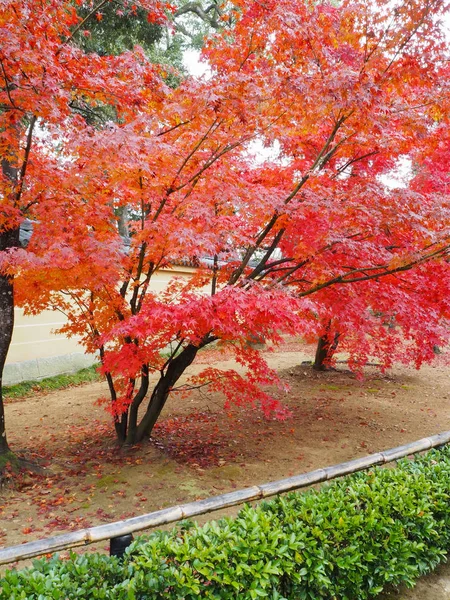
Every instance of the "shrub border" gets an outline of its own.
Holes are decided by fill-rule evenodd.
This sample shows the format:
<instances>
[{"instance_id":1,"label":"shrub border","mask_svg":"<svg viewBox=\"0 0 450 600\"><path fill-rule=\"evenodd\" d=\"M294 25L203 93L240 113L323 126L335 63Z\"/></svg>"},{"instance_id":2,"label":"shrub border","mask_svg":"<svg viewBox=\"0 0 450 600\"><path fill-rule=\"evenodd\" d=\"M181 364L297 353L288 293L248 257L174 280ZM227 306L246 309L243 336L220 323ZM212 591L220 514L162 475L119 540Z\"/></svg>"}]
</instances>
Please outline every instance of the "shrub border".
<instances>
[{"instance_id":1,"label":"shrub border","mask_svg":"<svg viewBox=\"0 0 450 600\"><path fill-rule=\"evenodd\" d=\"M247 502L264 499L282 493L307 487L375 466L392 462L404 457L444 445L450 442L450 430L408 444L346 462L281 480L247 488L186 504L176 506L109 524L98 526L0 549L0 565L36 557L42 555L73 548L156 527Z\"/></svg>"}]
</instances>

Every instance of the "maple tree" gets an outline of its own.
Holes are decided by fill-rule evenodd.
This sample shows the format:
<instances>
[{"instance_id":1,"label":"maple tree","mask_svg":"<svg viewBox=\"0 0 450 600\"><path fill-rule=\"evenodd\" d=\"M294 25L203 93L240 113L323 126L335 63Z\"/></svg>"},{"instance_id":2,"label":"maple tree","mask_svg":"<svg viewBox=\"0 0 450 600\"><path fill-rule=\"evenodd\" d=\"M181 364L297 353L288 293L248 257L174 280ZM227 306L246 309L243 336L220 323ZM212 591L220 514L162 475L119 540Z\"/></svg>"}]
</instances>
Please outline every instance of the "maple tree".
<instances>
[{"instance_id":1,"label":"maple tree","mask_svg":"<svg viewBox=\"0 0 450 600\"><path fill-rule=\"evenodd\" d=\"M448 294L446 290L450 289L448 258L429 269L427 264L418 265L415 269L397 273L394 277L385 277L372 282L328 290L322 300L321 317L323 337L319 339L315 368L322 369L333 363L333 357L337 347L349 352L353 367L364 364L371 355L380 359L383 367L391 366L395 362L414 363L418 369L423 362L433 361L440 347L448 345L450 312ZM448 66L439 73L440 88L439 105L434 105L430 114L432 120L425 144L419 137L417 144L409 151L407 164L402 166L404 180L396 189L387 190L393 212L400 205L406 205L410 211L399 217L408 221L406 230L391 217L390 227L385 230L389 237L389 246L404 247L407 242L414 248L413 235L427 236L430 245L448 237L449 209L448 189L450 173L448 169L448 94L447 77Z\"/></svg>"},{"instance_id":2,"label":"maple tree","mask_svg":"<svg viewBox=\"0 0 450 600\"><path fill-rule=\"evenodd\" d=\"M320 336L313 367L318 370L326 369L335 363L337 350L348 353L350 367L360 372L364 365L374 359L384 370L396 363L414 364L418 368L425 362L434 362L437 347L448 345L448 320L450 315L445 290L449 286L448 265L444 263L433 267L432 277L425 265L405 274L397 274L391 278L381 279L374 285L365 284L330 290L324 297L320 312L321 320Z\"/></svg>"},{"instance_id":3,"label":"maple tree","mask_svg":"<svg viewBox=\"0 0 450 600\"><path fill-rule=\"evenodd\" d=\"M434 360L436 347L448 345L450 308L446 291L450 286L448 263L443 260L433 266L432 271L427 263L419 264L413 269L401 269L389 276L328 289L317 295L321 325L319 342L314 367L320 370L334 363L336 348L348 352L351 366L359 369L372 357L376 357L383 368L391 367L395 362L414 363L418 369L422 363ZM449 209L448 197L444 191L432 191L438 181L434 173L426 172L416 163L420 175L413 178L407 188L397 188L389 193L392 210L404 203L410 210L406 232L391 218L386 240L386 247L400 249L410 242L414 231L424 234L429 223L433 222L433 230L427 230L430 249L436 241L448 237ZM449 177L445 170L441 170L440 176L441 182ZM420 190L417 184L420 178Z\"/></svg>"},{"instance_id":4,"label":"maple tree","mask_svg":"<svg viewBox=\"0 0 450 600\"><path fill-rule=\"evenodd\" d=\"M210 38L203 51L212 68L209 79L188 78L171 90L142 56L130 53L115 57L86 56L60 40L71 34L52 28L53 52L45 41L45 56L39 60L30 49L30 66L16 65L18 79L37 69L41 91L42 65L56 77L43 101L48 110L37 111L41 97L21 79L30 99L26 110L54 127L58 153L49 152L49 137L34 142L32 161L24 143L20 156L27 175L27 185L15 184L9 194L20 189L20 202L40 224L27 249L7 253L4 258L5 281L16 275L17 300L33 312L52 305L68 314L67 334L80 335L87 350L99 353L111 396L105 400L112 415L119 441L133 444L150 434L170 394L205 385L224 393L228 402L261 404L264 411L284 415L281 407L260 386L280 382L248 340L261 337L277 343L284 334L322 335L331 318L340 317L339 333L355 328L353 362L362 365L369 355L368 334L378 311L389 315L395 311L405 337L414 337L414 353L403 343L402 357L420 362L429 356L420 341L435 343L448 336L448 308L442 299L449 250L448 207L429 185L389 191L379 177L393 170L400 157L413 155L420 146L425 162L436 143L435 124L446 117L437 111L448 94L441 77L448 52L439 19L448 9L442 0L398 2L379 0L368 5L362 0L310 5L289 0L258 2L236 0L231 15L236 25ZM201 349L215 342L232 350L245 373L208 367L182 384L180 379ZM86 102L113 105L118 117L97 129L66 110L75 90L87 93ZM157 271L180 262L198 267L190 280L172 278L166 289L157 293L151 286ZM259 164L251 157L256 140L278 151L278 157ZM8 232L17 227L25 212L16 199L8 204ZM1 101L14 116L20 93L9 88L8 77ZM433 290L433 303L420 289ZM418 297L418 309L407 317ZM64 71L57 71L63 56Z\"/></svg>"},{"instance_id":5,"label":"maple tree","mask_svg":"<svg viewBox=\"0 0 450 600\"><path fill-rule=\"evenodd\" d=\"M87 119L96 107L111 106L119 117L138 101L138 96L146 86L146 100L152 96L152 86L157 94L159 76L140 51L123 53L119 58L86 54L72 42L80 30L89 35L85 27L88 20L96 16L98 5L82 18L76 13L76 5L69 2L34 2L25 0L20 2L5 1L0 3L0 126L1 183L0 194L0 321L2 325L0 333L0 454L8 453L1 388L1 379L14 323L14 276L21 265L14 253L19 247L19 229L25 217L35 218L37 234L53 216L53 207L71 202L71 195L65 195L64 186L57 188L65 174L59 145L65 135L70 136L86 129ZM139 6L146 9L152 20L163 18L161 7L157 2L138 2ZM59 252L59 261L65 260ZM42 135L35 136L38 129ZM73 109L83 107L83 111Z\"/></svg>"}]
</instances>

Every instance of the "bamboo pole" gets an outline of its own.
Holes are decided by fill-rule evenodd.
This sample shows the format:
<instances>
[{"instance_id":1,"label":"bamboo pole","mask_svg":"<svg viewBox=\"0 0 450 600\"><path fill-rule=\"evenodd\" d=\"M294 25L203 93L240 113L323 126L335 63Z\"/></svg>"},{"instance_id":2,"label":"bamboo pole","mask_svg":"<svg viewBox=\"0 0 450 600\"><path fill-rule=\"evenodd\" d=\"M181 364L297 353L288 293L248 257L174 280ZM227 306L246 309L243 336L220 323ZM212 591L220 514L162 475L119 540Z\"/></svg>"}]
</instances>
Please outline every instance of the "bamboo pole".
<instances>
[{"instance_id":1,"label":"bamboo pole","mask_svg":"<svg viewBox=\"0 0 450 600\"><path fill-rule=\"evenodd\" d=\"M117 522L98 526L5 548L0 550L0 564L5 564L96 542L176 522L185 518L201 515L250 501L260 500L277 494L303 488L375 466L392 462L404 457L450 443L450 430L408 444L353 460L273 482L247 488L193 502L172 507Z\"/></svg>"}]
</instances>

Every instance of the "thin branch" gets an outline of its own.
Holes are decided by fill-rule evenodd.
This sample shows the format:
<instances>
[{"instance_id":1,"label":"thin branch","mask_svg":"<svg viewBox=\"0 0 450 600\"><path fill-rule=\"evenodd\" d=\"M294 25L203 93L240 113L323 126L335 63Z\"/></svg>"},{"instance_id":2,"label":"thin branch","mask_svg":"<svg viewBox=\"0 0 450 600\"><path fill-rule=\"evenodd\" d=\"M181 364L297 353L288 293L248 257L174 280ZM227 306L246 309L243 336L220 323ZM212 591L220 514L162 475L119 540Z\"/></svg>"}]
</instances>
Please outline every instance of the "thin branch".
<instances>
[{"instance_id":1,"label":"thin branch","mask_svg":"<svg viewBox=\"0 0 450 600\"><path fill-rule=\"evenodd\" d=\"M219 127L222 122L215 118L208 129L200 139L194 146L190 153L186 157L183 161L181 165L176 173L172 183L169 189L173 189L173 185L189 161L193 156L199 149L211 133L215 131Z\"/></svg>"},{"instance_id":2,"label":"thin branch","mask_svg":"<svg viewBox=\"0 0 450 600\"><path fill-rule=\"evenodd\" d=\"M26 112L18 107L17 107L11 96L10 82L5 70L3 61L4 60L0 59L1 70L2 70L4 81L5 79L5 87L7 94L9 100L13 109L18 110L22 112Z\"/></svg>"},{"instance_id":3,"label":"thin branch","mask_svg":"<svg viewBox=\"0 0 450 600\"><path fill-rule=\"evenodd\" d=\"M290 267L284 266L279 265L286 265L286 263L292 263L294 259L291 257L287 257L289 258L285 258L270 262L268 264L264 265L262 269L261 268L262 273L263 273L261 277L257 279L259 281L265 277L269 273L284 271Z\"/></svg>"},{"instance_id":4,"label":"thin branch","mask_svg":"<svg viewBox=\"0 0 450 600\"><path fill-rule=\"evenodd\" d=\"M143 304L152 276L156 269L153 262L149 262L149 266L144 280L140 286L140 291L139 298L136 310L137 315L141 311Z\"/></svg>"},{"instance_id":5,"label":"thin branch","mask_svg":"<svg viewBox=\"0 0 450 600\"><path fill-rule=\"evenodd\" d=\"M283 228L278 231L273 240L270 246L261 260L257 266L253 270L249 275L247 279L255 279L264 269L267 262L274 251L277 248L278 244L285 232L285 228Z\"/></svg>"},{"instance_id":6,"label":"thin branch","mask_svg":"<svg viewBox=\"0 0 450 600\"><path fill-rule=\"evenodd\" d=\"M179 191L191 183L196 182L203 173L205 171L213 164L224 155L237 147L250 140L253 136L249 136L231 144L229 144L223 147L223 149L219 152L216 150L213 154L198 171L187 180L187 181L176 188L171 190L171 192L175 192Z\"/></svg>"},{"instance_id":7,"label":"thin branch","mask_svg":"<svg viewBox=\"0 0 450 600\"><path fill-rule=\"evenodd\" d=\"M145 257L147 246L147 242L143 241L141 245L139 252L138 259L138 263L136 271L135 284L132 297L130 301L130 305L133 316L136 314L136 303L138 298L140 283L140 278L142 274Z\"/></svg>"},{"instance_id":8,"label":"thin branch","mask_svg":"<svg viewBox=\"0 0 450 600\"><path fill-rule=\"evenodd\" d=\"M397 58L403 51L408 44L411 40L417 33L425 21L425 19L428 15L430 11L430 6L425 8L425 9L421 18L413 29L400 45L395 52L392 58L382 73L384 76L394 63Z\"/></svg>"},{"instance_id":9,"label":"thin branch","mask_svg":"<svg viewBox=\"0 0 450 600\"><path fill-rule=\"evenodd\" d=\"M251 55L253 51L252 44L253 44L253 40L254 32L252 32L250 36L250 39L247 53L246 54L241 62L239 66L238 71L241 71L247 61Z\"/></svg>"},{"instance_id":10,"label":"thin branch","mask_svg":"<svg viewBox=\"0 0 450 600\"><path fill-rule=\"evenodd\" d=\"M174 126L164 130L157 134L156 133L156 137L160 137L177 129L180 127L190 123L194 120L192 119L188 120L183 122L181 122Z\"/></svg>"},{"instance_id":11,"label":"thin branch","mask_svg":"<svg viewBox=\"0 0 450 600\"><path fill-rule=\"evenodd\" d=\"M367 42L368 36L366 31L366 42L364 64L361 73L364 71L366 65L373 55L379 48L383 39L387 36L393 25L395 21L395 16L393 15L391 19L386 28L385 28L377 42L369 53L367 53Z\"/></svg>"},{"instance_id":12,"label":"thin branch","mask_svg":"<svg viewBox=\"0 0 450 600\"><path fill-rule=\"evenodd\" d=\"M169 357L162 367L161 366L160 370L162 374L164 371L171 363L177 355L177 354L185 340L185 338L181 338L179 342L177 344L174 350L171 350L171 353Z\"/></svg>"},{"instance_id":13,"label":"thin branch","mask_svg":"<svg viewBox=\"0 0 450 600\"><path fill-rule=\"evenodd\" d=\"M350 159L341 167L338 170L331 178L331 179L335 179L337 177L351 165L364 159L374 155L379 154L379 150L375 150L370 152L369 152L361 156Z\"/></svg>"},{"instance_id":14,"label":"thin branch","mask_svg":"<svg viewBox=\"0 0 450 600\"><path fill-rule=\"evenodd\" d=\"M24 158L20 172L19 176L19 180L18 187L16 194L15 202L17 205L20 201L23 190L23 188L31 150L33 134L34 127L37 120L37 118L34 114L31 119L28 131L25 151Z\"/></svg>"},{"instance_id":15,"label":"thin branch","mask_svg":"<svg viewBox=\"0 0 450 600\"><path fill-rule=\"evenodd\" d=\"M334 147L330 151L330 147L343 123L353 114L353 110L351 112L338 118L328 138L308 171L285 199L283 204L287 205L297 194L306 183L316 168L322 169L334 154L340 145L351 136L348 136L342 140ZM228 281L228 285L234 284L242 274L250 261L254 253L272 230L281 215L276 209L270 220L253 245L249 247L239 267L233 272ZM282 229L282 234L278 240L277 244L286 230Z\"/></svg>"},{"instance_id":16,"label":"thin branch","mask_svg":"<svg viewBox=\"0 0 450 600\"><path fill-rule=\"evenodd\" d=\"M204 10L200 3L196 2L189 2L178 9L174 14L174 18L190 13L197 15L202 21L206 23L210 26L215 29L219 29L220 25L214 17L210 17L207 13L211 11L215 6L211 6Z\"/></svg>"},{"instance_id":17,"label":"thin branch","mask_svg":"<svg viewBox=\"0 0 450 600\"><path fill-rule=\"evenodd\" d=\"M197 385L181 384L181 385L177 387L171 388L171 392L188 391L197 390L201 389L210 385L214 382L224 378L226 376L218 376L211 380Z\"/></svg>"},{"instance_id":18,"label":"thin branch","mask_svg":"<svg viewBox=\"0 0 450 600\"><path fill-rule=\"evenodd\" d=\"M218 266L218 257L216 253L214 256L213 269L213 273L211 285L211 296L214 296L216 293L217 280Z\"/></svg>"},{"instance_id":19,"label":"thin branch","mask_svg":"<svg viewBox=\"0 0 450 600\"><path fill-rule=\"evenodd\" d=\"M169 196L173 193L180 190L192 180L192 178L185 183L175 188L174 184L192 156L196 153L212 131L220 125L216 117L208 129L185 158L175 174L171 184L170 184L164 197L161 201L159 206L153 218L153 223L157 220L167 202ZM203 170L205 170L211 165L207 162Z\"/></svg>"},{"instance_id":20,"label":"thin branch","mask_svg":"<svg viewBox=\"0 0 450 600\"><path fill-rule=\"evenodd\" d=\"M236 148L256 138L260 134L257 133L245 135L240 139L233 143L225 145L219 153L220 144L216 149L202 167L185 182L176 188L169 190L173 192L179 191L194 181L196 182L203 173L206 170L219 159L224 155ZM262 129L261 133L269 130L287 113L287 109L283 111ZM222 122L217 125L218 128Z\"/></svg>"},{"instance_id":21,"label":"thin branch","mask_svg":"<svg viewBox=\"0 0 450 600\"><path fill-rule=\"evenodd\" d=\"M72 109L85 117L90 117L96 120L101 123L105 123L109 120L106 116L96 112L87 105L82 106L78 104L74 101L70 101L69 105Z\"/></svg>"},{"instance_id":22,"label":"thin branch","mask_svg":"<svg viewBox=\"0 0 450 600\"><path fill-rule=\"evenodd\" d=\"M297 293L298 297L304 297L312 294L320 290L336 284L348 284L375 279L388 276L397 273L409 270L418 265L449 253L450 244L429 254L422 256L417 259L403 265L390 269L388 265L376 267L362 267L345 274L337 276L327 281L312 287L310 289ZM351 275L377 269L381 269L381 272L349 278Z\"/></svg>"},{"instance_id":23,"label":"thin branch","mask_svg":"<svg viewBox=\"0 0 450 600\"><path fill-rule=\"evenodd\" d=\"M308 258L295 265L288 270L284 275L276 280L272 285L273 288L276 285L278 285L284 281L289 277L295 272L307 265L307 264L311 262L312 258Z\"/></svg>"}]
</instances>

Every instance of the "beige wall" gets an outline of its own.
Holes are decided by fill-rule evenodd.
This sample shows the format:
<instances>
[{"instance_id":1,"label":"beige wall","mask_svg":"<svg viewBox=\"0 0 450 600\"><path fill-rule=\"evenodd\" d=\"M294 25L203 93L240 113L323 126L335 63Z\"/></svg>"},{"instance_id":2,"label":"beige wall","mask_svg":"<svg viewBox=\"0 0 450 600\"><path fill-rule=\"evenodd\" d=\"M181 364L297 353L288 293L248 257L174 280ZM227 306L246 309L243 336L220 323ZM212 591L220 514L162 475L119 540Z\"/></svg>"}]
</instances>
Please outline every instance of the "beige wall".
<instances>
[{"instance_id":1,"label":"beige wall","mask_svg":"<svg viewBox=\"0 0 450 600\"><path fill-rule=\"evenodd\" d=\"M96 357L92 355L85 355L83 348L77 341L75 337L69 338L55 334L54 330L62 326L66 321L65 316L58 311L44 311L36 316L24 316L22 309L15 309L15 324L13 336L6 363L3 381L6 385L34 379L39 379L63 373L72 372L89 365L96 361ZM158 292L164 290L174 276L187 277L194 271L190 267L180 267L175 270L163 270L156 273L152 281L151 289Z\"/></svg>"},{"instance_id":2,"label":"beige wall","mask_svg":"<svg viewBox=\"0 0 450 600\"><path fill-rule=\"evenodd\" d=\"M44 358L64 354L82 351L75 338L69 339L64 336L51 333L56 329L65 324L66 320L64 316L57 311L45 311L35 316L24 316L22 309L15 309L15 323L13 336L7 359L7 363L19 362L33 359L39 357Z\"/></svg>"}]
</instances>

